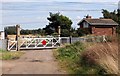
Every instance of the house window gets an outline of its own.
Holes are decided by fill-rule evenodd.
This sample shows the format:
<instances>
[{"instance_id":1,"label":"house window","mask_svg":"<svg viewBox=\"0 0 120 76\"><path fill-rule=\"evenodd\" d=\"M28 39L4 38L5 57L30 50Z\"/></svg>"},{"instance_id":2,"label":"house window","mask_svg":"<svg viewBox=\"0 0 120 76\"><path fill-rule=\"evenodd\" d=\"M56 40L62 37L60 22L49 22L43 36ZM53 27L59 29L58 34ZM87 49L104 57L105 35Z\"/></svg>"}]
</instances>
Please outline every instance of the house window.
<instances>
[{"instance_id":1,"label":"house window","mask_svg":"<svg viewBox=\"0 0 120 76\"><path fill-rule=\"evenodd\" d=\"M83 25L84 28L88 28L88 23L86 22L84 22Z\"/></svg>"}]
</instances>

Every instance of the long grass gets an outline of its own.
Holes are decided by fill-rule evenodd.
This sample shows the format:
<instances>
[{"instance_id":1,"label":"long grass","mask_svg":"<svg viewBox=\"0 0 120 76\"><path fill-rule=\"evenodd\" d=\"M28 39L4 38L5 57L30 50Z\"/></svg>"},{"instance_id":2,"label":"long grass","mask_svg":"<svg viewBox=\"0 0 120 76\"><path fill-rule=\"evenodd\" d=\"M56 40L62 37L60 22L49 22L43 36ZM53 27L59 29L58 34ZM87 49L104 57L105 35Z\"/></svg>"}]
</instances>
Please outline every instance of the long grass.
<instances>
[{"instance_id":1,"label":"long grass","mask_svg":"<svg viewBox=\"0 0 120 76\"><path fill-rule=\"evenodd\" d=\"M117 74L118 72L118 45L114 43L115 44L111 43L99 43L95 44L95 45L90 47L83 53L82 58L84 59L84 63L89 65L90 64L98 65L99 66L103 68L104 70L103 74L104 73L109 74Z\"/></svg>"}]
</instances>

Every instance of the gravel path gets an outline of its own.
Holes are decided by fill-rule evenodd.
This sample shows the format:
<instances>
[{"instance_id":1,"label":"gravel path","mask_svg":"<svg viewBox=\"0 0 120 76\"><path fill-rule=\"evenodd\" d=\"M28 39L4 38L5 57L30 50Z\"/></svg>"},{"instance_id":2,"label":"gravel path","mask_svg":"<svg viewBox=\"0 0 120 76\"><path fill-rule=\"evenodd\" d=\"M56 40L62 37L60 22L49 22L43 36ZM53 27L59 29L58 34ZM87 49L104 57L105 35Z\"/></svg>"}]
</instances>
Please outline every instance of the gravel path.
<instances>
[{"instance_id":1,"label":"gravel path","mask_svg":"<svg viewBox=\"0 0 120 76\"><path fill-rule=\"evenodd\" d=\"M21 58L17 60L7 61L3 61L2 66L3 74L63 74L66 72L61 71L58 66L58 65L53 56L52 50L51 49L49 50L36 50L26 51L26 52Z\"/></svg>"}]
</instances>

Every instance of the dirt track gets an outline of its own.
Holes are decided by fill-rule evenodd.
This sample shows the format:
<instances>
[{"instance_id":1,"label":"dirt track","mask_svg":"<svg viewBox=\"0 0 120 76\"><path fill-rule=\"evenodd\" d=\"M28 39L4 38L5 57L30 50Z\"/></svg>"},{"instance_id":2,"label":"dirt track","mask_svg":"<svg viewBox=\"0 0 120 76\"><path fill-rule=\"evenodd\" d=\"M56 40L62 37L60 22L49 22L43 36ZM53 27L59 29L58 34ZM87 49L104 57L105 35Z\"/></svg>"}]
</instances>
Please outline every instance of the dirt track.
<instances>
[{"instance_id":1,"label":"dirt track","mask_svg":"<svg viewBox=\"0 0 120 76\"><path fill-rule=\"evenodd\" d=\"M53 56L53 54L51 50L32 50L30 51L26 51L26 52L20 59L16 60L7 61L3 61L2 66L3 74L63 74L66 72L61 71L58 66L58 65Z\"/></svg>"}]
</instances>

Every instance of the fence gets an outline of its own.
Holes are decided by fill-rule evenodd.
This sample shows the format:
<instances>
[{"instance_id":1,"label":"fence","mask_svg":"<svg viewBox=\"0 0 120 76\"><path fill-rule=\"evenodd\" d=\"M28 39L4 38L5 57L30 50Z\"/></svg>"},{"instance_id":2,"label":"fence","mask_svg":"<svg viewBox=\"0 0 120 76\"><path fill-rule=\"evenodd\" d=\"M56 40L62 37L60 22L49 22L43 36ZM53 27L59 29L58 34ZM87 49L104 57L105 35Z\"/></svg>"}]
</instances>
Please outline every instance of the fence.
<instances>
[{"instance_id":1,"label":"fence","mask_svg":"<svg viewBox=\"0 0 120 76\"><path fill-rule=\"evenodd\" d=\"M79 41L85 41L85 38L75 37L61 37L61 44L69 43L73 43Z\"/></svg>"},{"instance_id":2,"label":"fence","mask_svg":"<svg viewBox=\"0 0 120 76\"><path fill-rule=\"evenodd\" d=\"M111 40L106 38L108 37L102 36L89 36L87 37L61 37L60 40L60 44L66 44L67 43L68 44L73 43L78 41L87 42L102 42L108 40L106 41L110 40L109 41ZM6 42L9 42L5 39L1 39L3 40L0 40L0 49L8 50L10 50L6 48L10 47L14 47L12 46L16 44L10 43L12 44L14 44L10 46L6 44L9 44ZM17 47L17 42L16 45L15 47ZM30 44L32 44L31 42ZM22 41L23 41L23 40L22 39Z\"/></svg>"},{"instance_id":3,"label":"fence","mask_svg":"<svg viewBox=\"0 0 120 76\"><path fill-rule=\"evenodd\" d=\"M73 43L78 41L87 42L100 42L111 41L112 39L112 37L110 36L106 36L102 35L104 36L93 36L79 37L61 37L61 44L69 43Z\"/></svg>"},{"instance_id":4,"label":"fence","mask_svg":"<svg viewBox=\"0 0 120 76\"><path fill-rule=\"evenodd\" d=\"M5 39L1 39L0 42L0 49L7 50L7 40Z\"/></svg>"}]
</instances>

